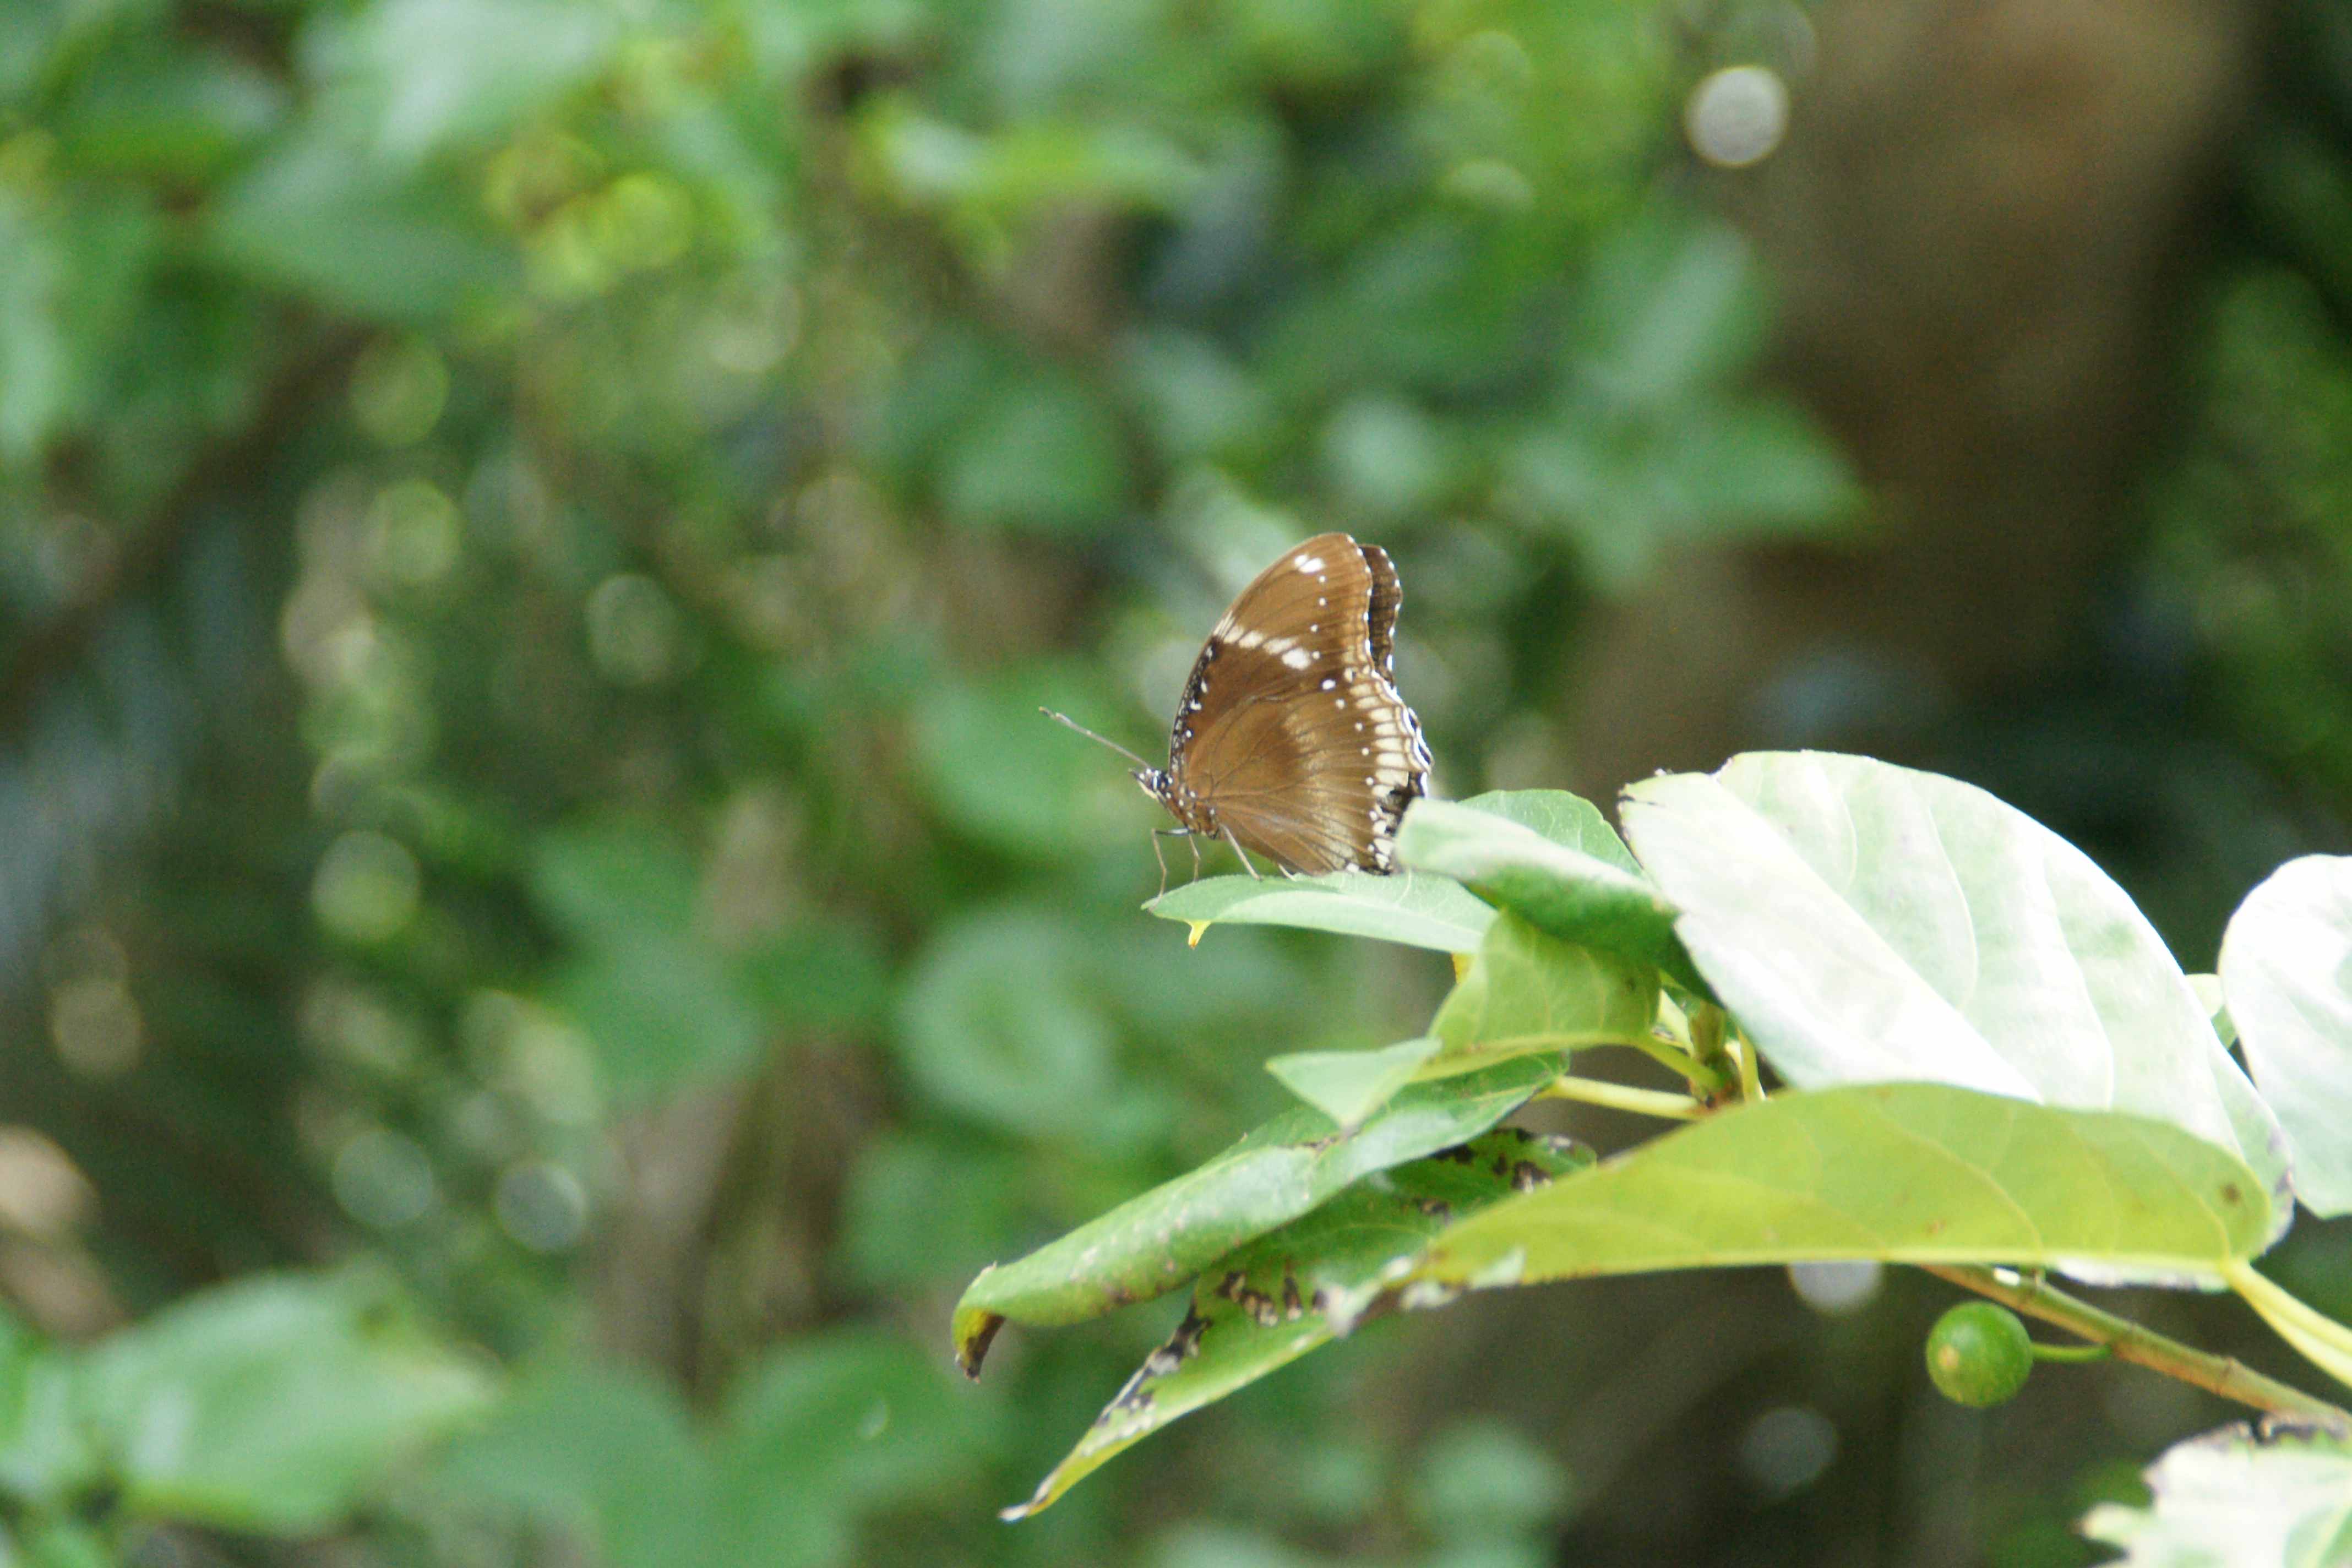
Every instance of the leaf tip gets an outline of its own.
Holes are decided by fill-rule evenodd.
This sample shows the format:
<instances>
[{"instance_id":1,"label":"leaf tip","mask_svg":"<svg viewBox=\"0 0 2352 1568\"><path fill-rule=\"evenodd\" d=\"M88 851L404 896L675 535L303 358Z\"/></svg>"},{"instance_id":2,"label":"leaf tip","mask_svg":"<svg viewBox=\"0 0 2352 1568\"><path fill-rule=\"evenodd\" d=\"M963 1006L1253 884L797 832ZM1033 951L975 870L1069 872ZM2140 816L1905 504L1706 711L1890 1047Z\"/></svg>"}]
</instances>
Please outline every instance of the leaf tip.
<instances>
[{"instance_id":1,"label":"leaf tip","mask_svg":"<svg viewBox=\"0 0 2352 1568\"><path fill-rule=\"evenodd\" d=\"M1003 1315L984 1309L969 1309L957 1314L952 1330L955 1359L958 1366L969 1379L977 1381L991 1343L1006 1321Z\"/></svg>"},{"instance_id":2,"label":"leaf tip","mask_svg":"<svg viewBox=\"0 0 2352 1568\"><path fill-rule=\"evenodd\" d=\"M1187 921L1189 929L1187 942L1188 948L1196 947L1212 922L1205 921Z\"/></svg>"}]
</instances>

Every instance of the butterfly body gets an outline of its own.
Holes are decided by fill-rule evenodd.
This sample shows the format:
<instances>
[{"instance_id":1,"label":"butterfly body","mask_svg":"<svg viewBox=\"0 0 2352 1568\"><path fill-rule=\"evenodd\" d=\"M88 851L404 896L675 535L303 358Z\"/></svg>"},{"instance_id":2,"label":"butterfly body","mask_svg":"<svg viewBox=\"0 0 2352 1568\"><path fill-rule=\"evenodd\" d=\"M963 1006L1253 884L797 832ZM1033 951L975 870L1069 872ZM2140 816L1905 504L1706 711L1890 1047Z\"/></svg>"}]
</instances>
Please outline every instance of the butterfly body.
<instances>
[{"instance_id":1,"label":"butterfly body","mask_svg":"<svg viewBox=\"0 0 2352 1568\"><path fill-rule=\"evenodd\" d=\"M1225 841L1297 873L1392 869L1394 835L1407 804L1427 792L1432 763L1416 719L1393 682L1393 629L1402 593L1398 576L1385 552L1333 531L1296 545L1244 588L1208 637L1177 706L1166 768L1143 767L1133 775L1178 821L1179 831Z\"/></svg>"}]
</instances>

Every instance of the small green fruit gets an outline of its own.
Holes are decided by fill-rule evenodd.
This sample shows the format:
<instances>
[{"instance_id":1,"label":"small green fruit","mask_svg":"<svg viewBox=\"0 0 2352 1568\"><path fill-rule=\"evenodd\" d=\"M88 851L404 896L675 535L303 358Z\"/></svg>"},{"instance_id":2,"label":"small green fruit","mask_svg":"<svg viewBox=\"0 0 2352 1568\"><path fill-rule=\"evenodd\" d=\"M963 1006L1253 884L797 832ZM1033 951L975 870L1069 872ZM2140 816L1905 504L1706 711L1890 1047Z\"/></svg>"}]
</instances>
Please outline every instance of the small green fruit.
<instances>
[{"instance_id":1,"label":"small green fruit","mask_svg":"<svg viewBox=\"0 0 2352 1568\"><path fill-rule=\"evenodd\" d=\"M1932 1380L1942 1394L1959 1405L1981 1408L2007 1402L2023 1387L2034 1361L2032 1342L2022 1321L2008 1309L1979 1300L1953 1307L1937 1321L1926 1341L1926 1362Z\"/></svg>"}]
</instances>

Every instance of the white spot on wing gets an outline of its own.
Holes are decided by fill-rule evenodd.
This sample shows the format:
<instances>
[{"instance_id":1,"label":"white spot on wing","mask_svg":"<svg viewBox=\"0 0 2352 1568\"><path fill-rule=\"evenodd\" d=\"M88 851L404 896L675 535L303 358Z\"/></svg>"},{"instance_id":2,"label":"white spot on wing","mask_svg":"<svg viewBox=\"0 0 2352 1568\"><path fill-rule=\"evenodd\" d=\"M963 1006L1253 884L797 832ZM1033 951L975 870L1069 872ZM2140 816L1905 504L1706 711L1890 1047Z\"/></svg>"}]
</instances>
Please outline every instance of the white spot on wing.
<instances>
[{"instance_id":1,"label":"white spot on wing","mask_svg":"<svg viewBox=\"0 0 2352 1568\"><path fill-rule=\"evenodd\" d=\"M1304 669L1309 667L1313 661L1311 655L1303 649L1294 647L1281 654L1282 661L1286 666L1294 669Z\"/></svg>"},{"instance_id":2,"label":"white spot on wing","mask_svg":"<svg viewBox=\"0 0 2352 1568\"><path fill-rule=\"evenodd\" d=\"M1294 559L1294 565L1300 571L1306 573L1317 573L1322 571L1326 563L1320 557L1302 552Z\"/></svg>"}]
</instances>

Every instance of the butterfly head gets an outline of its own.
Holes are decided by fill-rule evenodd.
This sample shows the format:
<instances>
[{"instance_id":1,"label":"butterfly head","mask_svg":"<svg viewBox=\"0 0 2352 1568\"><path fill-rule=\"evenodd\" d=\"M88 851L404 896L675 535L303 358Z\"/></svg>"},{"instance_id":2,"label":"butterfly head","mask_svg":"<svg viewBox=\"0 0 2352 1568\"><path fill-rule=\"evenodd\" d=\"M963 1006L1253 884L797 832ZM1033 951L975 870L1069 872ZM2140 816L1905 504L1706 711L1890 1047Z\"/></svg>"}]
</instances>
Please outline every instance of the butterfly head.
<instances>
[{"instance_id":1,"label":"butterfly head","mask_svg":"<svg viewBox=\"0 0 2352 1568\"><path fill-rule=\"evenodd\" d=\"M1171 782L1165 769L1147 766L1130 771L1130 775L1148 796L1164 804L1171 798Z\"/></svg>"}]
</instances>

